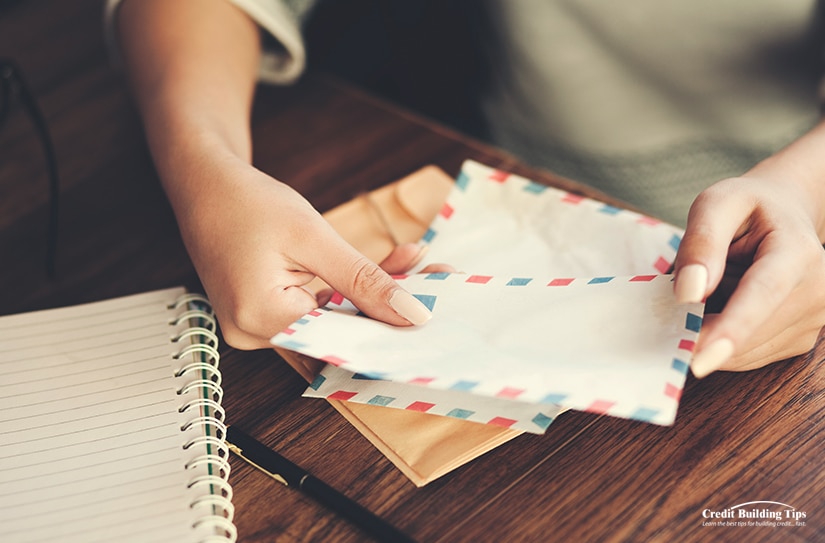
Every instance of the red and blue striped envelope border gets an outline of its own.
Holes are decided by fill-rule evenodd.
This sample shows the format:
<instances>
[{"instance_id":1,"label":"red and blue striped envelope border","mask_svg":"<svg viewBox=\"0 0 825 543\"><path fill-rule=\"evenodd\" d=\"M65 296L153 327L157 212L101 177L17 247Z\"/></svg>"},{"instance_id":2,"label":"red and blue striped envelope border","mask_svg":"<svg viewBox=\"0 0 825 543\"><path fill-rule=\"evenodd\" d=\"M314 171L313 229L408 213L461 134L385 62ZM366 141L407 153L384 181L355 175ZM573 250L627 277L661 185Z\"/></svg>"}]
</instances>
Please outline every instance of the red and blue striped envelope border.
<instances>
[{"instance_id":1,"label":"red and blue striped envelope border","mask_svg":"<svg viewBox=\"0 0 825 543\"><path fill-rule=\"evenodd\" d=\"M454 187L440 211L422 238L422 242L431 246L434 256L442 237L448 237L450 247L443 252L449 255L455 243L465 243L475 252L476 230L494 227L496 216L518 216L521 223L535 222L534 230L539 231L549 216L558 221L557 228L561 231L552 235L561 254L600 250L599 260L588 263L586 258L577 258L577 263L586 266L585 272L575 269L575 275L606 273L616 275L627 275L641 273L668 273L675 257L683 232L680 228L639 213L610 205L573 193L543 185L523 177L492 168L468 159L456 179ZM479 240L478 251L492 251L505 249L516 241L507 233L499 246L491 246L489 239ZM555 262L550 262L540 273L557 272ZM455 226L462 218L466 218L460 228Z\"/></svg>"},{"instance_id":2,"label":"red and blue striped envelope border","mask_svg":"<svg viewBox=\"0 0 825 543\"><path fill-rule=\"evenodd\" d=\"M423 327L397 328L364 317L349 302L337 294L326 308L315 310L273 338L273 343L368 377L534 403L555 404L568 408L669 425L674 421L690 361L702 320L703 304L676 304L672 297L672 276L649 274L625 277L607 276L584 278L560 277L497 277L468 274L432 273L396 277L397 281L432 310L435 318ZM436 352L437 363L428 366L425 359L432 354L426 330L453 350L452 338L439 337L439 325L450 334L448 319L462 318L463 308L487 326L481 332L499 334L493 341L516 337L503 348L518 351L523 344L533 342L543 351L528 349L506 361L494 358L510 351L488 353L477 344L458 345L452 353ZM462 347L469 357L493 357L475 367L470 364L470 376L455 375L448 366L462 355ZM549 364L556 364L549 376L528 373ZM577 351L597 353L599 360L581 360ZM316 326L326 319L337 319L324 329ZM545 320L530 320L541 308ZM343 389L333 394L340 400L349 392ZM516 301L520 307L502 309ZM342 334L334 339L336 326ZM348 343L358 336L355 347Z\"/></svg>"}]
</instances>

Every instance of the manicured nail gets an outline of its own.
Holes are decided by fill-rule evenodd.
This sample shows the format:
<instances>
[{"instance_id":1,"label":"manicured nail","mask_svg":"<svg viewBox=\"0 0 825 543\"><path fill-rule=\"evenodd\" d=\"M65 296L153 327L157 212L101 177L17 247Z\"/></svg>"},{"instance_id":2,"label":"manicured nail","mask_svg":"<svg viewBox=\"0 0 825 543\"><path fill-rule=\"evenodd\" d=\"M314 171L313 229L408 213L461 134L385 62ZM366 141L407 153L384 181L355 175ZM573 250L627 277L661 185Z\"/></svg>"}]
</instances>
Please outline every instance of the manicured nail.
<instances>
[{"instance_id":1,"label":"manicured nail","mask_svg":"<svg viewBox=\"0 0 825 543\"><path fill-rule=\"evenodd\" d=\"M730 339L722 338L711 343L703 348L695 354L691 363L691 368L695 377L700 378L704 377L721 367L734 353L734 346Z\"/></svg>"},{"instance_id":2,"label":"manicured nail","mask_svg":"<svg viewBox=\"0 0 825 543\"><path fill-rule=\"evenodd\" d=\"M696 303L700 302L704 299L708 283L708 272L706 267L700 264L689 264L680 269L676 278L674 294L678 303Z\"/></svg>"},{"instance_id":3,"label":"manicured nail","mask_svg":"<svg viewBox=\"0 0 825 543\"><path fill-rule=\"evenodd\" d=\"M407 292L402 289L397 289L391 296L389 300L390 305L398 315L404 318L414 325L422 325L431 319L432 315L428 308L419 300Z\"/></svg>"},{"instance_id":4,"label":"manicured nail","mask_svg":"<svg viewBox=\"0 0 825 543\"><path fill-rule=\"evenodd\" d=\"M410 265L410 269L411 269L418 265L422 260L429 250L430 246L427 244L419 244L419 251L417 255Z\"/></svg>"}]
</instances>

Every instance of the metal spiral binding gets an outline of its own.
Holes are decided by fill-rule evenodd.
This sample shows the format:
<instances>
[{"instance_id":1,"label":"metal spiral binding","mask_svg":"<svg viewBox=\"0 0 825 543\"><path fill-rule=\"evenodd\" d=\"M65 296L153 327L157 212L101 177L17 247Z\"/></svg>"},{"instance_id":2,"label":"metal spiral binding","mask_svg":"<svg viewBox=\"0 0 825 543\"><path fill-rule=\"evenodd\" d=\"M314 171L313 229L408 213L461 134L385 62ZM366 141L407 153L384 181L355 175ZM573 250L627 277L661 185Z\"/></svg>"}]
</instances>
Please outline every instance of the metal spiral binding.
<instances>
[{"instance_id":1,"label":"metal spiral binding","mask_svg":"<svg viewBox=\"0 0 825 543\"><path fill-rule=\"evenodd\" d=\"M198 535L200 543L236 542L237 530L233 523L232 489L228 482L230 467L228 461L229 452L225 443L226 429L224 422L225 412L221 404L223 396L219 366L220 355L218 351L217 323L208 300L200 294L185 294L168 307L172 311L184 310L168 323L173 327L187 326L170 337L170 342L181 346L173 358L181 363L174 375L181 383L176 392L183 399L178 411L185 417L181 423L181 431L187 438L182 447L186 459L185 470L192 475L187 490L190 496L190 508L196 516L192 526Z\"/></svg>"}]
</instances>

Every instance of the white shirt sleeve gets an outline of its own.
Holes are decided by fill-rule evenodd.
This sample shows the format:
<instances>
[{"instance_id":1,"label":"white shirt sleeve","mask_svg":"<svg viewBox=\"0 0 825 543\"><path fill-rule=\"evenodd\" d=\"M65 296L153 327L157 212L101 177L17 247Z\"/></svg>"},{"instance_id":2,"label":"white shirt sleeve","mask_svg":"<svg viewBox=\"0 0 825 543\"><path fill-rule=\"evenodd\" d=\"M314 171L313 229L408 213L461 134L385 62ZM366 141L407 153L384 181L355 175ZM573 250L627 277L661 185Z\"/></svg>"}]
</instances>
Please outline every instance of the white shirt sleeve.
<instances>
[{"instance_id":1,"label":"white shirt sleeve","mask_svg":"<svg viewBox=\"0 0 825 543\"><path fill-rule=\"evenodd\" d=\"M242 10L266 32L274 39L267 42L262 55L259 73L259 79L263 82L277 84L289 84L297 80L304 71L306 64L306 52L301 30L301 19L306 13L300 5L296 10L279 0L228 0ZM116 16L118 8L123 0L106 0L103 20L106 45L113 62L117 65L121 64L117 33Z\"/></svg>"}]
</instances>

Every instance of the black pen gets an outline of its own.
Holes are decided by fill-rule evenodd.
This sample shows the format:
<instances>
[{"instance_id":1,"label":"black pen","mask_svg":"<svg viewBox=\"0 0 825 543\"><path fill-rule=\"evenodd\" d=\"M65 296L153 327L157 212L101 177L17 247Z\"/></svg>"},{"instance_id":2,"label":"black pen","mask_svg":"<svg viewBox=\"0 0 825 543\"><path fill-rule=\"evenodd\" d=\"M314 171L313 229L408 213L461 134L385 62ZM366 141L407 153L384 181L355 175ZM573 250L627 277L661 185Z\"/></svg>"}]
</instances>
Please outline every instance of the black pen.
<instances>
[{"instance_id":1,"label":"black pen","mask_svg":"<svg viewBox=\"0 0 825 543\"><path fill-rule=\"evenodd\" d=\"M229 450L244 460L286 486L296 488L345 518L379 541L397 543L414 543L413 539L395 527L347 497L268 447L259 442L234 426L228 426L226 440Z\"/></svg>"}]
</instances>

